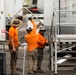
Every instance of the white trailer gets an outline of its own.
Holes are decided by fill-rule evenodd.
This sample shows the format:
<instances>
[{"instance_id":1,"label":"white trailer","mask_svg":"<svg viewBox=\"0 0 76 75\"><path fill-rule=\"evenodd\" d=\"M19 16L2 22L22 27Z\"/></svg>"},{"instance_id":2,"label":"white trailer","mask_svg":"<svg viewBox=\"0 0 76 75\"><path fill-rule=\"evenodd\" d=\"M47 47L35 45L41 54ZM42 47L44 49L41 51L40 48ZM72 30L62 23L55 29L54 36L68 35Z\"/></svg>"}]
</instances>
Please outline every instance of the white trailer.
<instances>
[{"instance_id":1,"label":"white trailer","mask_svg":"<svg viewBox=\"0 0 76 75\"><path fill-rule=\"evenodd\" d=\"M5 9L4 4L4 0L0 0L0 41L5 41L6 36L6 32L5 23Z\"/></svg>"},{"instance_id":2,"label":"white trailer","mask_svg":"<svg viewBox=\"0 0 76 75\"><path fill-rule=\"evenodd\" d=\"M21 9L22 9L23 5L23 0L5 0L5 9L6 7L5 12L6 22L15 15L16 15L17 12ZM22 15L22 11L21 10L18 14L18 15Z\"/></svg>"},{"instance_id":3,"label":"white trailer","mask_svg":"<svg viewBox=\"0 0 76 75\"><path fill-rule=\"evenodd\" d=\"M21 9L22 9L23 5L23 0L0 0L0 41L5 41L7 36L6 33L6 29L9 28L9 22L8 22L12 17L13 19L14 14L15 16L17 12ZM17 14L20 15L22 16L22 11L21 11Z\"/></svg>"}]
</instances>

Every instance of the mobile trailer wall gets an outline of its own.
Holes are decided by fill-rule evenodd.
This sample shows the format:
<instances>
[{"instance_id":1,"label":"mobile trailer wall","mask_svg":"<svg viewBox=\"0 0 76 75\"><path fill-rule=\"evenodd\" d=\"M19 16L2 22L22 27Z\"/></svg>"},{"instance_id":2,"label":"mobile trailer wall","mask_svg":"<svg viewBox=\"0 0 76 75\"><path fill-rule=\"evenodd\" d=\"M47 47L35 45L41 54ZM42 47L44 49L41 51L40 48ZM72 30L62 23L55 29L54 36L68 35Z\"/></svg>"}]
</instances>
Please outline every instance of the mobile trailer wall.
<instances>
[{"instance_id":1,"label":"mobile trailer wall","mask_svg":"<svg viewBox=\"0 0 76 75\"><path fill-rule=\"evenodd\" d=\"M23 10L21 10L23 8L23 2L24 0L5 0L5 23L7 24L5 26L6 29L8 31L11 25L10 25L10 22L7 22L17 14L17 15L21 15L22 16L23 15ZM6 34L6 40L8 40L8 34ZM20 10L21 10L21 11ZM20 12L19 11L20 11ZM19 13L18 12L19 12ZM17 13L18 13L18 14Z\"/></svg>"},{"instance_id":2,"label":"mobile trailer wall","mask_svg":"<svg viewBox=\"0 0 76 75\"><path fill-rule=\"evenodd\" d=\"M47 26L51 26L52 16L54 7L53 3L54 5L54 0L47 0L49 1L45 0L44 1L44 24Z\"/></svg>"},{"instance_id":3,"label":"mobile trailer wall","mask_svg":"<svg viewBox=\"0 0 76 75\"><path fill-rule=\"evenodd\" d=\"M45 26L50 26L51 24L52 15L54 7L54 5L53 5L55 0L47 0L49 1L45 0L38 0L37 3L37 7L39 11L41 11L44 15L44 22Z\"/></svg>"},{"instance_id":4,"label":"mobile trailer wall","mask_svg":"<svg viewBox=\"0 0 76 75\"><path fill-rule=\"evenodd\" d=\"M60 6L61 10L67 10L71 11L71 10L76 10L76 0L61 0L60 2ZM67 12L61 13L61 22L66 22L75 23L76 21L75 22L76 16L76 11L72 11L72 12Z\"/></svg>"},{"instance_id":5,"label":"mobile trailer wall","mask_svg":"<svg viewBox=\"0 0 76 75\"><path fill-rule=\"evenodd\" d=\"M11 18L21 9L22 9L23 5L23 0L5 0L5 12L6 22ZM18 15L22 15L22 11L18 13Z\"/></svg>"},{"instance_id":6,"label":"mobile trailer wall","mask_svg":"<svg viewBox=\"0 0 76 75\"><path fill-rule=\"evenodd\" d=\"M9 26L8 25L7 21L9 21L9 19L13 17L23 6L23 0L0 0L0 41L5 41L6 39L6 29L8 28L5 28ZM22 15L22 10L21 12L17 15ZM7 25L7 26L6 27L6 25Z\"/></svg>"},{"instance_id":7,"label":"mobile trailer wall","mask_svg":"<svg viewBox=\"0 0 76 75\"><path fill-rule=\"evenodd\" d=\"M68 10L71 11L71 10L76 10L76 0L48 0L48 1L47 0L44 0L44 8L43 11L44 11L44 23L46 26L51 26L51 21L52 21L52 14L54 10L54 12L57 12L57 10L59 10L59 1L60 1L60 10ZM76 11L72 11L72 12L60 12L60 14L59 14L59 12L56 15L58 15L56 16L58 18L56 20L57 23L61 22L60 23L76 23ZM63 26L67 26L67 24L63 25ZM72 25L70 24L70 26L73 26L73 24ZM60 19L59 19L59 15L60 15ZM75 27L74 30L76 30ZM60 21L59 20L60 20ZM61 25L62 26L62 25ZM68 26L69 26L69 25Z\"/></svg>"},{"instance_id":8,"label":"mobile trailer wall","mask_svg":"<svg viewBox=\"0 0 76 75\"><path fill-rule=\"evenodd\" d=\"M70 34L68 33L72 34L76 34L76 10L75 12L76 8L76 0L59 0L56 2L60 1L60 11L61 9L60 14L59 16L59 12L56 14L57 16L56 22L59 23L64 23L60 25L59 33L62 34ZM57 7L56 9L58 9ZM56 4L56 3L55 2L55 4ZM62 12L63 11L65 12ZM58 19L59 18L61 19Z\"/></svg>"},{"instance_id":9,"label":"mobile trailer wall","mask_svg":"<svg viewBox=\"0 0 76 75\"><path fill-rule=\"evenodd\" d=\"M5 10L4 12L5 8L4 7L5 3L4 5L4 0L0 0L0 41L5 41L6 36L5 27Z\"/></svg>"},{"instance_id":10,"label":"mobile trailer wall","mask_svg":"<svg viewBox=\"0 0 76 75\"><path fill-rule=\"evenodd\" d=\"M44 12L44 0L38 0L37 3L37 7L39 11Z\"/></svg>"}]
</instances>

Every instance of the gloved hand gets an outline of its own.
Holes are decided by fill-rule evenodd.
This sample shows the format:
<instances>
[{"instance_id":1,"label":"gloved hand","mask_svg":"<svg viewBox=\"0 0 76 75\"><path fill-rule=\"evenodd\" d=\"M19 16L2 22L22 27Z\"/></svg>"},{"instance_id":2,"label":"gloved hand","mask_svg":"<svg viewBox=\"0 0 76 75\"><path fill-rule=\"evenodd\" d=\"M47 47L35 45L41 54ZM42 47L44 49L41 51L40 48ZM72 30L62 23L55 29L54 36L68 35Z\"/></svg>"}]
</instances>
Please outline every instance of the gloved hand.
<instances>
[{"instance_id":1,"label":"gloved hand","mask_svg":"<svg viewBox=\"0 0 76 75\"><path fill-rule=\"evenodd\" d=\"M30 17L27 19L32 20L32 18Z\"/></svg>"},{"instance_id":2,"label":"gloved hand","mask_svg":"<svg viewBox=\"0 0 76 75\"><path fill-rule=\"evenodd\" d=\"M24 46L27 46L27 43L23 43L20 45Z\"/></svg>"},{"instance_id":3,"label":"gloved hand","mask_svg":"<svg viewBox=\"0 0 76 75\"><path fill-rule=\"evenodd\" d=\"M49 44L50 43L45 43L45 46L48 46Z\"/></svg>"}]
</instances>

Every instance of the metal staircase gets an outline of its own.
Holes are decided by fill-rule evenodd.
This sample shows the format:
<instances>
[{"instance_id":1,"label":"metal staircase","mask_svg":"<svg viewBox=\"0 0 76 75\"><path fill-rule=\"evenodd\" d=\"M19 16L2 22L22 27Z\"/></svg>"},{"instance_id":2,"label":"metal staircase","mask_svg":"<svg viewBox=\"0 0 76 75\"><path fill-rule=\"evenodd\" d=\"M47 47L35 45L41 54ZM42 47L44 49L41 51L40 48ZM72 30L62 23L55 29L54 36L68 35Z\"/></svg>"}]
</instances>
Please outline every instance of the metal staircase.
<instances>
[{"instance_id":1,"label":"metal staircase","mask_svg":"<svg viewBox=\"0 0 76 75\"><path fill-rule=\"evenodd\" d=\"M49 38L51 39L49 39L50 41L50 46L49 44L50 48L51 56L50 54L51 58L51 72L57 74L58 69L59 65L66 66L72 66L76 65L75 63L73 64L60 64L62 63L58 64L58 61L61 59L67 59L63 61L63 62L70 59L73 60L75 60L76 58L76 57L72 57L73 54L76 54L76 51L73 51L72 48L76 47L76 43L75 45L76 40L76 36L75 31L73 32L70 31L74 29L72 27L72 26L76 27L76 23L69 23L71 22L66 23L62 23L57 20L59 17L58 13L64 12L67 13L76 11L76 10L55 10L57 11L53 12L51 30ZM73 29L69 30L69 28L67 28L67 31L63 30L65 31L65 33L61 33L61 32L63 28L64 27L69 27ZM73 17L71 16L69 15L69 17ZM69 31L67 34L68 29ZM62 28L62 29L59 28L63 27Z\"/></svg>"}]
</instances>

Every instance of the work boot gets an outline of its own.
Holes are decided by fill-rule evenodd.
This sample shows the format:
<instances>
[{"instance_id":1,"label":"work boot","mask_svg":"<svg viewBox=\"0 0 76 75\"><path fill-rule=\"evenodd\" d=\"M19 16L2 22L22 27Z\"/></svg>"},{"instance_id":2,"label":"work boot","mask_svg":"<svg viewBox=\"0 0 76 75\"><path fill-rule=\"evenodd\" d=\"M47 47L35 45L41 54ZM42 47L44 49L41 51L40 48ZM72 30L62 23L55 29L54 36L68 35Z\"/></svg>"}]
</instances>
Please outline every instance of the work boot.
<instances>
[{"instance_id":1,"label":"work boot","mask_svg":"<svg viewBox=\"0 0 76 75\"><path fill-rule=\"evenodd\" d=\"M31 71L28 71L28 74L33 74L35 72Z\"/></svg>"},{"instance_id":2,"label":"work boot","mask_svg":"<svg viewBox=\"0 0 76 75\"><path fill-rule=\"evenodd\" d=\"M11 72L11 75L20 75L20 74L16 72L18 71L13 71L15 72Z\"/></svg>"},{"instance_id":3,"label":"work boot","mask_svg":"<svg viewBox=\"0 0 76 75\"><path fill-rule=\"evenodd\" d=\"M40 73L44 73L44 71L40 69L37 69L37 72Z\"/></svg>"},{"instance_id":4,"label":"work boot","mask_svg":"<svg viewBox=\"0 0 76 75\"><path fill-rule=\"evenodd\" d=\"M11 72L11 75L16 75L18 73Z\"/></svg>"},{"instance_id":5,"label":"work boot","mask_svg":"<svg viewBox=\"0 0 76 75\"><path fill-rule=\"evenodd\" d=\"M21 75L19 73L13 74L15 73L11 73L11 75Z\"/></svg>"},{"instance_id":6,"label":"work boot","mask_svg":"<svg viewBox=\"0 0 76 75\"><path fill-rule=\"evenodd\" d=\"M32 71L35 73L37 73L37 71Z\"/></svg>"},{"instance_id":7,"label":"work boot","mask_svg":"<svg viewBox=\"0 0 76 75\"><path fill-rule=\"evenodd\" d=\"M20 75L18 74L10 74L13 75Z\"/></svg>"}]
</instances>

